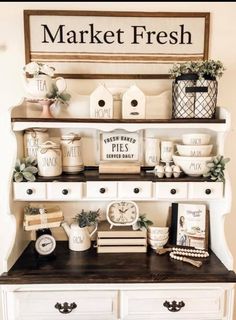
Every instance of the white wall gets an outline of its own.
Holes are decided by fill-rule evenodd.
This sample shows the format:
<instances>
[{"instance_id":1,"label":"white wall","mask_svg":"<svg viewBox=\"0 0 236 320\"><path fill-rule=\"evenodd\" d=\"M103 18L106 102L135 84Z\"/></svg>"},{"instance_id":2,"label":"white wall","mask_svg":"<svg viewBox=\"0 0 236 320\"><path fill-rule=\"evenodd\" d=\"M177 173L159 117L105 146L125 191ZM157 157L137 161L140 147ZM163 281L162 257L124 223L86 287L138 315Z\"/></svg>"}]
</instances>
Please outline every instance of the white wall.
<instances>
[{"instance_id":1,"label":"white wall","mask_svg":"<svg viewBox=\"0 0 236 320\"><path fill-rule=\"evenodd\" d=\"M21 71L24 64L24 46L23 13L23 9L54 9L58 10L62 9L73 10L101 10L148 11L185 11L198 12L202 11L211 13L210 46L209 58L222 60L227 69L223 77L219 82L219 86L218 105L226 107L231 112L232 118L232 128L228 136L225 148L225 153L232 159L228 166L232 183L233 190L236 190L236 168L234 161L236 154L235 142L236 138L235 128L236 124L236 92L235 88L236 60L236 3L204 2L139 2L135 3L127 2L92 2L88 3L82 2L65 2L51 3L35 2L7 3L1 2L0 5L0 112L0 132L3 133L3 130L10 130L7 126L9 113L8 112L9 107L18 104L24 94L21 76ZM236 215L236 201L234 199L232 208L232 214L228 215L226 219L225 231L229 245L234 257L236 258L236 244L234 240L235 235ZM2 134L0 141L1 147L1 158L0 175L3 181L7 181L9 174L4 168L4 159L9 159L11 153L7 144L3 144L4 134ZM5 222L11 225L11 221L3 221L3 217L2 212L9 209L1 206L1 200L8 196L8 190L4 185L0 185L0 228L3 228ZM81 93L89 93L96 82L87 81L81 81L77 86ZM4 251L5 245L4 241L0 237L0 256ZM236 192L233 192L233 199L236 198Z\"/></svg>"}]
</instances>

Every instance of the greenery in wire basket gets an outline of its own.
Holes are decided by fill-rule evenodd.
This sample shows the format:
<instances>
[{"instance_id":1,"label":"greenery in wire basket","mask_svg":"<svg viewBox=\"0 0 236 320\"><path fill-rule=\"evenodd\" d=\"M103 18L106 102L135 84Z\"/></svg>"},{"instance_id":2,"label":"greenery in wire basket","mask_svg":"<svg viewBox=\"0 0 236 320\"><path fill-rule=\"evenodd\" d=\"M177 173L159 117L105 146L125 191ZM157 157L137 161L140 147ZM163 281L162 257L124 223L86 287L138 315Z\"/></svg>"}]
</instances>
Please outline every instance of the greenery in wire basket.
<instances>
[{"instance_id":1,"label":"greenery in wire basket","mask_svg":"<svg viewBox=\"0 0 236 320\"><path fill-rule=\"evenodd\" d=\"M83 227L94 225L98 222L99 216L99 209L96 211L91 211L87 212L82 209L81 213L79 213L72 219L76 222L77 222L80 228L85 228Z\"/></svg>"},{"instance_id":2,"label":"greenery in wire basket","mask_svg":"<svg viewBox=\"0 0 236 320\"><path fill-rule=\"evenodd\" d=\"M211 180L216 181L225 181L224 173L226 162L227 164L230 160L229 158L225 158L221 155L218 155L211 161L207 163L207 165L209 169L208 173L204 174L204 177L210 177Z\"/></svg>"},{"instance_id":3,"label":"greenery in wire basket","mask_svg":"<svg viewBox=\"0 0 236 320\"><path fill-rule=\"evenodd\" d=\"M141 214L143 215L140 215L137 221L133 226L133 229L136 230L146 230L149 226L153 225L153 222L152 221L147 219L146 216L146 214Z\"/></svg>"},{"instance_id":4,"label":"greenery in wire basket","mask_svg":"<svg viewBox=\"0 0 236 320\"><path fill-rule=\"evenodd\" d=\"M187 74L197 74L200 80L201 79L205 77L203 76L209 76L213 78L219 78L224 74L222 73L226 70L224 67L222 62L218 60L205 60L203 61L191 61L183 63L175 64L173 66L169 71L170 75L170 77L174 79L182 75Z\"/></svg>"},{"instance_id":5,"label":"greenery in wire basket","mask_svg":"<svg viewBox=\"0 0 236 320\"><path fill-rule=\"evenodd\" d=\"M38 171L37 167L37 160L30 157L25 157L27 158L17 159L15 166L15 168L13 173L13 177L15 182L30 181L32 182L36 180L35 174L36 175Z\"/></svg>"}]
</instances>

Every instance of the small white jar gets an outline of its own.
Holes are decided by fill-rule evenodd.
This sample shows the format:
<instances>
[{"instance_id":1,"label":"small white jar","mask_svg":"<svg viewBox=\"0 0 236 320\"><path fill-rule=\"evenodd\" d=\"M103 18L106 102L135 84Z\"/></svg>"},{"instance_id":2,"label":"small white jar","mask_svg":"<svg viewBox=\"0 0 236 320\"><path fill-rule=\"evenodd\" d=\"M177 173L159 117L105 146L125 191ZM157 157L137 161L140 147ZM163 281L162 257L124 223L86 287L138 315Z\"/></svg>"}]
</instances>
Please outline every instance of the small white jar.
<instances>
[{"instance_id":1,"label":"small white jar","mask_svg":"<svg viewBox=\"0 0 236 320\"><path fill-rule=\"evenodd\" d=\"M40 145L37 153L38 169L38 173L40 176L49 177L58 176L62 174L62 156L60 148L60 145L51 141L47 141Z\"/></svg>"},{"instance_id":2,"label":"small white jar","mask_svg":"<svg viewBox=\"0 0 236 320\"><path fill-rule=\"evenodd\" d=\"M48 129L38 128L31 128L33 129L28 129L24 131L24 156L27 157L31 157L35 159L37 158L37 152L40 145L49 139Z\"/></svg>"},{"instance_id":3,"label":"small white jar","mask_svg":"<svg viewBox=\"0 0 236 320\"><path fill-rule=\"evenodd\" d=\"M74 174L75 174L84 170L84 166L82 158L82 153L81 138L78 134L72 133L68 133L70 134L63 135L61 138L62 160L62 168L63 172Z\"/></svg>"}]
</instances>

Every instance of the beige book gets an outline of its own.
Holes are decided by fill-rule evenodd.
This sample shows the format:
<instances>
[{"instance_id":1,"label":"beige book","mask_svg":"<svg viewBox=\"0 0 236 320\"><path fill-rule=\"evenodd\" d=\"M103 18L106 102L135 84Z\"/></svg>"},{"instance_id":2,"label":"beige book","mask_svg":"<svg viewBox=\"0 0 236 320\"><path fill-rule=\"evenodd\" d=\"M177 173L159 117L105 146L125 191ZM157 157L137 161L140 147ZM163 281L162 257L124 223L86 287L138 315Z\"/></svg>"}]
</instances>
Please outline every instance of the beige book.
<instances>
[{"instance_id":1,"label":"beige book","mask_svg":"<svg viewBox=\"0 0 236 320\"><path fill-rule=\"evenodd\" d=\"M147 240L145 239L147 238L133 238L123 239L125 238L118 239L112 238L114 239L107 239L101 238L103 239L98 238L97 242L98 246L103 245L111 245L115 246L126 245L146 245Z\"/></svg>"},{"instance_id":2,"label":"beige book","mask_svg":"<svg viewBox=\"0 0 236 320\"><path fill-rule=\"evenodd\" d=\"M106 246L100 247L98 245L97 249L97 253L133 253L137 252L144 253L147 251L147 247L145 246L110 246L104 247Z\"/></svg>"}]
</instances>

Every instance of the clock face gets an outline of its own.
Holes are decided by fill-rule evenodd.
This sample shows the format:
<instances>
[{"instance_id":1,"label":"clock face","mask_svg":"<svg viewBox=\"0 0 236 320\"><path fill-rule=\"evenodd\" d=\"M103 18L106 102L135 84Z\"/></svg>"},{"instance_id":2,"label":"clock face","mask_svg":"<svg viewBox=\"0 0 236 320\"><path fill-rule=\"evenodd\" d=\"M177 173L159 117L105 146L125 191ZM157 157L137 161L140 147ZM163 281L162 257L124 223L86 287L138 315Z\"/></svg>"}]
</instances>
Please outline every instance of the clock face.
<instances>
[{"instance_id":1,"label":"clock face","mask_svg":"<svg viewBox=\"0 0 236 320\"><path fill-rule=\"evenodd\" d=\"M136 203L132 201L116 201L109 204L107 210L107 220L108 220L110 224L119 226L126 225L132 225L137 221L139 216L138 207Z\"/></svg>"},{"instance_id":2,"label":"clock face","mask_svg":"<svg viewBox=\"0 0 236 320\"><path fill-rule=\"evenodd\" d=\"M54 250L56 246L56 241L53 236L47 234L43 234L45 235L41 235L36 241L35 244L35 248L37 252L41 255L47 255L51 254Z\"/></svg>"}]
</instances>

